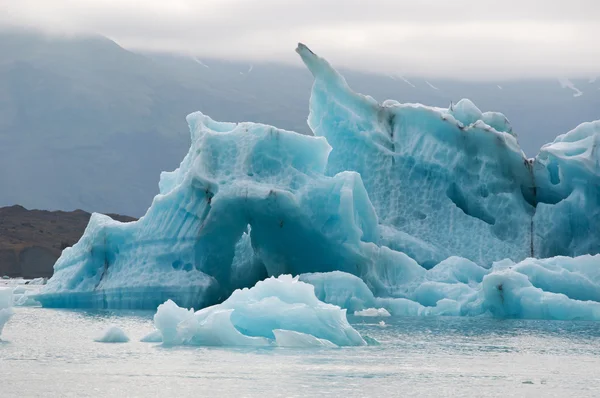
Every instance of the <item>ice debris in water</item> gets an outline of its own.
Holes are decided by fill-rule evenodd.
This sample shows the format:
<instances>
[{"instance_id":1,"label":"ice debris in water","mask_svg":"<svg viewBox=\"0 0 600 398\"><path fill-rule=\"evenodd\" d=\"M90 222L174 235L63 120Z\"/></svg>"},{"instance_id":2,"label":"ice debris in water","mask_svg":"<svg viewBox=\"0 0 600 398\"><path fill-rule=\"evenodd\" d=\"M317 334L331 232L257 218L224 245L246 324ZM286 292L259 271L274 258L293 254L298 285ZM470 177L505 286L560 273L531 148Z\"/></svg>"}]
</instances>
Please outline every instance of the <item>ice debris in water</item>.
<instances>
[{"instance_id":1,"label":"ice debris in water","mask_svg":"<svg viewBox=\"0 0 600 398\"><path fill-rule=\"evenodd\" d=\"M178 307L174 302L170 300L159 306L154 318L155 327L160 331L164 345L238 346L264 346L319 347L352 346L366 345L365 341L357 331L351 327L346 318L346 311L336 306L319 301L315 296L313 286L288 275L282 275L277 278L272 277L257 283L253 288L237 290L224 302L195 312Z\"/></svg>"},{"instance_id":2,"label":"ice debris in water","mask_svg":"<svg viewBox=\"0 0 600 398\"><path fill-rule=\"evenodd\" d=\"M356 316L369 317L388 317L392 315L384 308L368 308L366 309L354 312L355 317Z\"/></svg>"},{"instance_id":3,"label":"ice debris in water","mask_svg":"<svg viewBox=\"0 0 600 398\"><path fill-rule=\"evenodd\" d=\"M39 292L41 288L45 283L47 279L43 278L31 279L33 280L15 279L9 280L8 286L12 289L13 305L16 306L38 306L41 304L34 298Z\"/></svg>"},{"instance_id":4,"label":"ice debris in water","mask_svg":"<svg viewBox=\"0 0 600 398\"><path fill-rule=\"evenodd\" d=\"M152 343L161 343L162 341L162 335L160 331L156 330L153 331L145 336L140 340L141 342Z\"/></svg>"},{"instance_id":5,"label":"ice debris in water","mask_svg":"<svg viewBox=\"0 0 600 398\"><path fill-rule=\"evenodd\" d=\"M277 324L264 333L249 333L236 319L248 309L234 298L253 299L236 293L219 307L214 307L240 288L249 287L268 277L291 274L313 285L320 300L348 309L352 313L370 308L384 308L393 315L459 315L562 319L600 319L597 270L600 266L600 242L600 121L584 123L542 148L537 157L527 160L505 115L482 111L465 98L447 109L388 101L381 103L351 90L344 78L326 61L301 44L296 50L314 77L308 120L314 136L307 136L261 124L217 122L199 112L187 116L192 139L189 151L176 171L161 173L158 194L142 219L124 224L94 213L79 243L63 251L52 277L35 298L45 307L155 308L162 303L157 322L166 343L200 341L204 344L271 344L276 338ZM279 341L304 340L289 333ZM188 308L211 308L194 314Z\"/></svg>"},{"instance_id":6,"label":"ice debris in water","mask_svg":"<svg viewBox=\"0 0 600 398\"><path fill-rule=\"evenodd\" d=\"M21 307L30 306L28 307L35 306L40 306L40 303L34 299L34 297L36 293L26 292L20 295L14 295L14 305L17 306Z\"/></svg>"},{"instance_id":7,"label":"ice debris in water","mask_svg":"<svg viewBox=\"0 0 600 398\"><path fill-rule=\"evenodd\" d=\"M47 278L41 277L39 278L35 278L27 282L27 285L35 286L39 286L44 285L47 283Z\"/></svg>"},{"instance_id":8,"label":"ice debris in water","mask_svg":"<svg viewBox=\"0 0 600 398\"><path fill-rule=\"evenodd\" d=\"M13 294L11 288L4 287L0 287L0 337L5 325L14 314L13 305Z\"/></svg>"},{"instance_id":9,"label":"ice debris in water","mask_svg":"<svg viewBox=\"0 0 600 398\"><path fill-rule=\"evenodd\" d=\"M125 343L129 341L129 337L126 334L122 329L115 325L111 325L103 332L101 336L97 337L95 340L96 342L111 343Z\"/></svg>"},{"instance_id":10,"label":"ice debris in water","mask_svg":"<svg viewBox=\"0 0 600 398\"><path fill-rule=\"evenodd\" d=\"M376 297L362 280L356 276L340 272L304 274L299 278L314 285L317 297L326 302L332 303L356 312L375 307L385 308L393 315L399 316L466 315L477 316L487 314L499 317L568 320L600 320L600 255L592 256L588 255L576 258L558 257L547 259L527 259L517 264L509 260L495 263L491 269L484 269L463 258L453 257L418 275L395 279L393 297Z\"/></svg>"}]
</instances>

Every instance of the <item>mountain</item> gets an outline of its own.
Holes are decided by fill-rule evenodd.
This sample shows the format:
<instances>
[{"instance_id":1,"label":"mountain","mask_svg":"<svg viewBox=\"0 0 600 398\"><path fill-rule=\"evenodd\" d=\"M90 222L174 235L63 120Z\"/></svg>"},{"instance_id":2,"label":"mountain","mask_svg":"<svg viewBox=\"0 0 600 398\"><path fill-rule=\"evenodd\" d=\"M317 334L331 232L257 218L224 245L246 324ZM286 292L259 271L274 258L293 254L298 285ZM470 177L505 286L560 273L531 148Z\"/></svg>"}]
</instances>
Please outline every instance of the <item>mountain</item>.
<instances>
[{"instance_id":1,"label":"mountain","mask_svg":"<svg viewBox=\"0 0 600 398\"><path fill-rule=\"evenodd\" d=\"M54 211L27 210L21 206L13 206L0 208L0 276L20 277L31 278L52 276L54 264L64 248L72 245L77 242L83 233L90 217L90 213L80 210L70 212ZM109 214L112 218L124 222L132 221L136 218L113 214Z\"/></svg>"},{"instance_id":2,"label":"mountain","mask_svg":"<svg viewBox=\"0 0 600 398\"><path fill-rule=\"evenodd\" d=\"M0 31L0 198L0 205L20 204L28 208L113 212L138 216L143 215L157 191L157 177L161 171L175 169L190 144L185 116L196 109L222 121L259 121L310 135L306 122L311 83L311 75L304 68L270 63L252 64L178 55L137 53L125 49L104 37L50 37L34 32ZM342 70L349 83L360 92L370 92L379 102L391 97L402 102L417 102L444 107L464 97L472 99L483 111L492 110L506 113L526 153L533 157L542 144L586 121L600 118L600 81L584 80L530 80L499 82L470 82L446 80L426 80L416 77L388 76Z\"/></svg>"}]
</instances>

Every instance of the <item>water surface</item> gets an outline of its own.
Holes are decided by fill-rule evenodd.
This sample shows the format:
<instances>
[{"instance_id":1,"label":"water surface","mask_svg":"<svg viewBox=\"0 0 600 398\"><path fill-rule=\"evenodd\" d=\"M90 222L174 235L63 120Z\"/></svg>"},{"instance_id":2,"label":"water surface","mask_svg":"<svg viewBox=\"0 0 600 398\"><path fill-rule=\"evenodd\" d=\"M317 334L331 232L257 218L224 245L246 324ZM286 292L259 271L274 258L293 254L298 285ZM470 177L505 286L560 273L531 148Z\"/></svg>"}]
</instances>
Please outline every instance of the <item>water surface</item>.
<instances>
[{"instance_id":1,"label":"water surface","mask_svg":"<svg viewBox=\"0 0 600 398\"><path fill-rule=\"evenodd\" d=\"M138 342L142 337L153 330L152 312L78 311L31 308L16 308L16 314L6 326L0 342L0 396L6 397L111 396L118 397L291 397L381 397L442 396L537 397L600 396L600 323L586 322L499 320L487 318L362 318L350 316L349 321L359 332L380 342L379 346L327 349L166 347L156 344ZM93 341L111 323L123 328L132 340L128 344L97 343ZM387 325L378 324L383 319Z\"/></svg>"}]
</instances>

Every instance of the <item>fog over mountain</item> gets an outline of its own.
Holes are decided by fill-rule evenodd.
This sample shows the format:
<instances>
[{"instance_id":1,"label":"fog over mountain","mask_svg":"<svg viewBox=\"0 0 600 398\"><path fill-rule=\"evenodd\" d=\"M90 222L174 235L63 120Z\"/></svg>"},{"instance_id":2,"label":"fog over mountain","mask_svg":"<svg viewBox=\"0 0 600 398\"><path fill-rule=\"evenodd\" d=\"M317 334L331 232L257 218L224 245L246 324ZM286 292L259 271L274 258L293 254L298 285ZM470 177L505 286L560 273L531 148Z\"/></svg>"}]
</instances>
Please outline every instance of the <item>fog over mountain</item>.
<instances>
[{"instance_id":1,"label":"fog over mountain","mask_svg":"<svg viewBox=\"0 0 600 398\"><path fill-rule=\"evenodd\" d=\"M52 37L21 30L2 30L0 34L0 185L0 206L18 204L31 208L111 212L136 216L142 215L156 193L160 171L176 168L190 145L185 115L198 109L217 120L263 122L310 135L306 122L312 78L298 60L297 66L272 63L250 63L157 53L137 53L126 49L103 37ZM396 74L382 75L342 70L349 84L356 90L382 101L389 98L404 102L415 102L444 107L464 97L470 98L483 111L501 111L509 118L526 154L534 157L540 146L585 121L600 119L600 80L556 78L474 82L455 80L427 79Z\"/></svg>"},{"instance_id":2,"label":"fog over mountain","mask_svg":"<svg viewBox=\"0 0 600 398\"><path fill-rule=\"evenodd\" d=\"M309 44L311 48L337 66L371 72L408 74L434 78L474 80L568 76L586 78L600 74L600 47L596 44L600 33L600 3L596 0L449 0L371 0L367 3L360 0L162 0L0 0L0 26L29 27L52 33L73 34L101 34L114 40L129 49L201 55L214 58L256 62L275 61L297 66L297 57L290 49L299 41Z\"/></svg>"}]
</instances>

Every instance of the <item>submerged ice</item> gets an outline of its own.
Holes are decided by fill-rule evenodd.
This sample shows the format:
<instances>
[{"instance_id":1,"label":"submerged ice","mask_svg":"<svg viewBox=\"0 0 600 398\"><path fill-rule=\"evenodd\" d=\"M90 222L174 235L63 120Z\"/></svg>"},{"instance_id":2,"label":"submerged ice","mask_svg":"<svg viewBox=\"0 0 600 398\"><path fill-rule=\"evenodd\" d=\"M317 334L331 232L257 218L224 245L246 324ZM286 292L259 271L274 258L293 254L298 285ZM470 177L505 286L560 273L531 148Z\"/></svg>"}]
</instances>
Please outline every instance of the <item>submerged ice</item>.
<instances>
[{"instance_id":1,"label":"submerged ice","mask_svg":"<svg viewBox=\"0 0 600 398\"><path fill-rule=\"evenodd\" d=\"M161 173L158 194L144 217L135 222L121 223L94 213L80 242L64 251L54 268L54 275L34 298L47 307L155 308L161 304L155 321L165 343L194 342L261 344L276 342L346 345L311 330L285 327L265 318L266 329L238 324L243 317L249 322L261 313L249 311L275 299L271 296L258 299L244 287L260 290L264 279L289 273L314 286L315 295L323 301L363 315L385 310L393 315L489 315L501 317L568 319L598 319L600 258L600 237L600 122L584 123L541 149L536 159L526 159L507 118L498 112L483 112L465 98L446 109L387 101L382 103L352 91L342 76L326 62L301 44L296 50L314 77L308 122L315 136L307 136L261 124L216 122L198 111L186 117L191 131L191 148L176 171ZM275 311L277 318L286 319L286 311ZM196 313L185 308L206 308Z\"/></svg>"}]
</instances>

